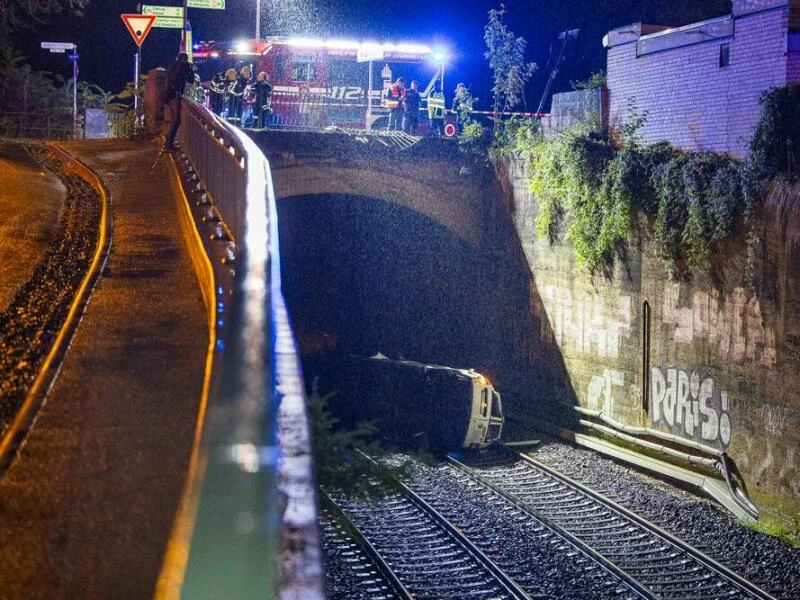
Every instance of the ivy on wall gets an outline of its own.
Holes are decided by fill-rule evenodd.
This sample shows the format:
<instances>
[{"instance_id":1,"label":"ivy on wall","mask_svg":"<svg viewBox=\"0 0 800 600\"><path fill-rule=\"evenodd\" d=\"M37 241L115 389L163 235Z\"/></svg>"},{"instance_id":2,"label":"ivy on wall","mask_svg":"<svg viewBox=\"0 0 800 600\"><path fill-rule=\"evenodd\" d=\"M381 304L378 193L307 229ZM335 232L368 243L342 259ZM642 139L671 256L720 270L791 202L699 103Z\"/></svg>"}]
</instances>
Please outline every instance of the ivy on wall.
<instances>
[{"instance_id":1,"label":"ivy on wall","mask_svg":"<svg viewBox=\"0 0 800 600\"><path fill-rule=\"evenodd\" d=\"M800 175L800 84L791 84L765 91L761 96L762 114L750 144L750 157L754 173L758 178L793 177Z\"/></svg>"},{"instance_id":2,"label":"ivy on wall","mask_svg":"<svg viewBox=\"0 0 800 600\"><path fill-rule=\"evenodd\" d=\"M795 142L791 130L784 128L788 140L776 143L766 132L775 132L774 124L797 118L800 113L800 86L788 86L796 89L765 95L765 111L753 142L753 154L761 162L737 160L725 154L708 152L683 152L664 142L648 145L641 143L636 134L647 117L634 112L621 132L601 133L589 126L576 128L546 140L535 120L511 120L496 137L495 157L510 151L526 161L529 188L539 201L535 232L555 243L564 238L572 244L578 262L592 272L610 265L622 253L631 236L634 211L645 215L652 228L651 243L653 252L671 277L685 277L708 269L714 243L734 236L737 219L741 214L747 229L748 256L746 280L750 285L755 272L754 259L759 241L754 225L761 194L760 180L766 175L793 169L793 150L800 142L800 134ZM777 152L781 160L773 159Z\"/></svg>"}]
</instances>

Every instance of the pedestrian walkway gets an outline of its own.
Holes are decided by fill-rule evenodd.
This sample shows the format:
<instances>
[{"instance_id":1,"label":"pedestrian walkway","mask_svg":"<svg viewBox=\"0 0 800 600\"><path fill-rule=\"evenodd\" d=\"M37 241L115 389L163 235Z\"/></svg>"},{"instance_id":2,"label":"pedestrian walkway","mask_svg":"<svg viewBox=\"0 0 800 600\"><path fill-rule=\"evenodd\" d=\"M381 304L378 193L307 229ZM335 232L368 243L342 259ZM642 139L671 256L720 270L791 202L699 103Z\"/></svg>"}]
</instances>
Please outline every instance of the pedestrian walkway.
<instances>
[{"instance_id":1,"label":"pedestrian walkway","mask_svg":"<svg viewBox=\"0 0 800 600\"><path fill-rule=\"evenodd\" d=\"M0 599L152 598L177 508L192 447L208 347L207 314L178 217L182 199L174 190L170 158L161 160L151 172L158 148L153 142L119 141L66 142L59 146L93 170L109 189L112 201L113 237L110 257L69 350L62 369L19 454L0 486ZM57 211L57 200L44 193L46 209L21 207L17 218L31 220L13 231L46 230ZM17 193L32 204L41 200L42 190L25 184L34 169L23 160L16 160L22 173ZM41 185L57 197L58 184L43 176Z\"/></svg>"}]
</instances>

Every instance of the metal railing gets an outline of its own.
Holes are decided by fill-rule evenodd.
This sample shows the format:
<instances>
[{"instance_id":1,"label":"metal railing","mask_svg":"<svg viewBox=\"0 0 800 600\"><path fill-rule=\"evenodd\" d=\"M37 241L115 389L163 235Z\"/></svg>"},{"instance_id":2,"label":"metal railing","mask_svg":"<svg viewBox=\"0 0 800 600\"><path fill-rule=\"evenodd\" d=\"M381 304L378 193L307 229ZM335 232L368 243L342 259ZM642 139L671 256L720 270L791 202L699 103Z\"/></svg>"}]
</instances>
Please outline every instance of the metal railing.
<instances>
[{"instance_id":1,"label":"metal railing","mask_svg":"<svg viewBox=\"0 0 800 600\"><path fill-rule=\"evenodd\" d=\"M81 114L78 124L74 124L71 110L57 110L53 111L6 113L0 114L0 138L13 139L56 140L83 139L85 134ZM136 129L136 116L133 110L107 111L108 127L108 138L132 138Z\"/></svg>"},{"instance_id":2,"label":"metal railing","mask_svg":"<svg viewBox=\"0 0 800 600\"><path fill-rule=\"evenodd\" d=\"M304 387L296 345L281 287L275 199L267 160L250 138L200 105L185 98L178 140L192 167L187 169L194 198L202 197L202 210L215 212L209 219L221 218L225 265L213 251L214 241L207 243L214 270L216 337L205 423L191 472L166 561L159 585L158 598L262 598L267 597L324 598L324 579L320 552L315 480L311 454L311 442Z\"/></svg>"}]
</instances>

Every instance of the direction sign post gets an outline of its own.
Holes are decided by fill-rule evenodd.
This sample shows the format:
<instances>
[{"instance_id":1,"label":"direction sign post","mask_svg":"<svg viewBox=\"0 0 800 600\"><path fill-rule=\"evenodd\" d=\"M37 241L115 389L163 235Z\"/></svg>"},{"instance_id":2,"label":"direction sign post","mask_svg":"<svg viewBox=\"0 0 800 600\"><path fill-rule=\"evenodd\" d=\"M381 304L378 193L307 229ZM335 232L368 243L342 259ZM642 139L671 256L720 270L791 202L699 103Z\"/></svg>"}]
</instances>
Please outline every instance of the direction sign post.
<instances>
[{"instance_id":1,"label":"direction sign post","mask_svg":"<svg viewBox=\"0 0 800 600\"><path fill-rule=\"evenodd\" d=\"M48 49L52 52L63 52L66 50L72 50L76 47L74 43L66 42L41 42L41 49Z\"/></svg>"},{"instance_id":2,"label":"direction sign post","mask_svg":"<svg viewBox=\"0 0 800 600\"><path fill-rule=\"evenodd\" d=\"M158 28L177 28L179 29L183 27L183 8L175 6L166 6L142 5L141 9L143 15L155 15L156 17L153 27Z\"/></svg>"},{"instance_id":3,"label":"direction sign post","mask_svg":"<svg viewBox=\"0 0 800 600\"><path fill-rule=\"evenodd\" d=\"M74 51L68 55L68 59L72 62L73 70L73 120L74 134L77 138L78 127L77 110L77 96L78 60L77 47L74 43L68 42L41 42L41 49L47 49L52 53L65 53L66 49Z\"/></svg>"},{"instance_id":4,"label":"direction sign post","mask_svg":"<svg viewBox=\"0 0 800 600\"><path fill-rule=\"evenodd\" d=\"M225 0L186 0L186 6L190 8L208 9L225 10Z\"/></svg>"}]
</instances>

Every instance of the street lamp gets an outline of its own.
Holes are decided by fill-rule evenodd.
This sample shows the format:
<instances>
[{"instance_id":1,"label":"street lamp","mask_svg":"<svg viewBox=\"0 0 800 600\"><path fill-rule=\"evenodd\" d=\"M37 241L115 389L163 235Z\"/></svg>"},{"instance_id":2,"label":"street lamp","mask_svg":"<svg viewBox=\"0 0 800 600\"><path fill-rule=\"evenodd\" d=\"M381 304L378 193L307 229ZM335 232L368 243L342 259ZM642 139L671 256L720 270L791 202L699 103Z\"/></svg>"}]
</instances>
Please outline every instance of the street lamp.
<instances>
[{"instance_id":1,"label":"street lamp","mask_svg":"<svg viewBox=\"0 0 800 600\"><path fill-rule=\"evenodd\" d=\"M444 72L446 56L444 52L440 50L435 50L432 55L433 59L440 65L440 78L442 91L444 92Z\"/></svg>"},{"instance_id":2,"label":"street lamp","mask_svg":"<svg viewBox=\"0 0 800 600\"><path fill-rule=\"evenodd\" d=\"M260 31L260 8L261 0L256 0L256 4L255 27L255 38L257 42L261 40Z\"/></svg>"}]
</instances>

